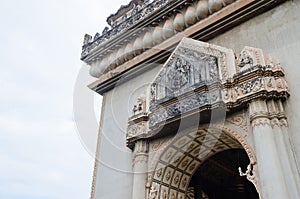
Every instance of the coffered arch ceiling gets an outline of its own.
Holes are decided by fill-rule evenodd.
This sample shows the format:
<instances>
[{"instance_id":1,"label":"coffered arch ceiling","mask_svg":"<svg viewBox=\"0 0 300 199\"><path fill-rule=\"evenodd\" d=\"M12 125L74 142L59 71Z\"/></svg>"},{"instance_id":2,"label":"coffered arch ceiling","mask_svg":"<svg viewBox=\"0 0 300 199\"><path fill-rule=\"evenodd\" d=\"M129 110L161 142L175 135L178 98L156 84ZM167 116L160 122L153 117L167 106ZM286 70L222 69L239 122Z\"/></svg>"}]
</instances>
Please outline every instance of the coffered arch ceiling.
<instances>
[{"instance_id":1,"label":"coffered arch ceiling","mask_svg":"<svg viewBox=\"0 0 300 199\"><path fill-rule=\"evenodd\" d=\"M153 194L155 192L157 198L174 198L183 199L188 191L188 187L193 175L204 162L211 157L223 151L234 149L244 149L246 152L250 160L250 165L254 166L256 162L252 149L249 147L245 140L236 133L228 128L207 127L205 128L200 128L197 130L191 130L178 134L165 149L160 156L159 160L154 164L156 165L151 178L151 190ZM256 186L256 180L253 180L254 185Z\"/></svg>"}]
</instances>

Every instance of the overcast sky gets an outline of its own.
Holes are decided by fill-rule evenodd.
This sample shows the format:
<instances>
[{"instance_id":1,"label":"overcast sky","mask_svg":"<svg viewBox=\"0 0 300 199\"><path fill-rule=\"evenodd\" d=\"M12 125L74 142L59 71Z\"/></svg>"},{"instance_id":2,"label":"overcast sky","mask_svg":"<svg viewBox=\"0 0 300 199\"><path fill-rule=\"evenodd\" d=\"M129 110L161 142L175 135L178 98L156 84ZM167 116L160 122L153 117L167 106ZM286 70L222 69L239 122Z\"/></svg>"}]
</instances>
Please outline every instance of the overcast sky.
<instances>
[{"instance_id":1,"label":"overcast sky","mask_svg":"<svg viewBox=\"0 0 300 199\"><path fill-rule=\"evenodd\" d=\"M106 23L106 17L118 10L121 4L126 4L130 0L114 0L110 1L98 0L11 0L7 1L1 0L0 13L0 22L1 26L0 37L0 122L0 198L7 199L80 199L89 198L94 162L91 153L80 137L83 132L78 132L74 121L73 108L73 93L76 81L78 86L78 76L79 72L86 74L88 69L80 60L81 46L85 32L94 35L97 31L101 33ZM98 129L93 129L88 133L95 135ZM96 106L98 110L100 99L96 98ZM95 115L88 116L84 115L85 119L93 118ZM85 80L86 84L91 83L94 79Z\"/></svg>"}]
</instances>

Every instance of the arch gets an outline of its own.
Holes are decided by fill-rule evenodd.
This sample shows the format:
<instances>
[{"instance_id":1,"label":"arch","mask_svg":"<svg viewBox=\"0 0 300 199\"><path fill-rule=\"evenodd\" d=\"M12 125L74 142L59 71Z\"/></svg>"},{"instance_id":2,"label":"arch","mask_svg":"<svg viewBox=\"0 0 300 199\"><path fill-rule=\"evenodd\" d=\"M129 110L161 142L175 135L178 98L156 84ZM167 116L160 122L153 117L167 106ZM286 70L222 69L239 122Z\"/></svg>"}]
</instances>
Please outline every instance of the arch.
<instances>
[{"instance_id":1,"label":"arch","mask_svg":"<svg viewBox=\"0 0 300 199\"><path fill-rule=\"evenodd\" d=\"M177 198L180 199L184 199L186 194L188 193L188 187L193 175L197 170L207 159L220 152L231 149L244 149L248 156L250 161L249 167L252 171L247 173L247 179L253 183L258 193L259 193L257 183L255 177L256 163L256 159L253 151L245 139L239 133L228 127L224 126L212 126L203 126L197 129L191 129L178 133L164 148L158 160L155 161L152 175L149 179L149 184L151 188L148 199L155 199L159 198L164 199L168 198L173 199Z\"/></svg>"}]
</instances>

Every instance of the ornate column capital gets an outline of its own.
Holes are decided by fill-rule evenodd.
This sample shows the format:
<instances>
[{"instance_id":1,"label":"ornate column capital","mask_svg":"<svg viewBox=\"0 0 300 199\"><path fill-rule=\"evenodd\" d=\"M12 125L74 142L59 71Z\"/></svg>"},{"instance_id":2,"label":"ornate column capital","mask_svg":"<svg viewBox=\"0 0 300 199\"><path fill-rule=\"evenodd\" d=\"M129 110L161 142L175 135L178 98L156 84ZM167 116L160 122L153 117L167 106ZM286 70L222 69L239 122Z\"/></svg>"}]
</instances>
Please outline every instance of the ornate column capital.
<instances>
[{"instance_id":1,"label":"ornate column capital","mask_svg":"<svg viewBox=\"0 0 300 199\"><path fill-rule=\"evenodd\" d=\"M268 125L272 127L277 126L287 126L287 118L284 112L284 109L281 100L276 100L270 99L272 100L258 100L252 101L249 105L249 111L250 119L252 126L264 125Z\"/></svg>"},{"instance_id":2,"label":"ornate column capital","mask_svg":"<svg viewBox=\"0 0 300 199\"><path fill-rule=\"evenodd\" d=\"M133 165L134 165L139 162L141 163L149 161L148 160L148 154L149 146L148 141L144 140L138 140L135 144L133 152L134 157L133 158Z\"/></svg>"}]
</instances>

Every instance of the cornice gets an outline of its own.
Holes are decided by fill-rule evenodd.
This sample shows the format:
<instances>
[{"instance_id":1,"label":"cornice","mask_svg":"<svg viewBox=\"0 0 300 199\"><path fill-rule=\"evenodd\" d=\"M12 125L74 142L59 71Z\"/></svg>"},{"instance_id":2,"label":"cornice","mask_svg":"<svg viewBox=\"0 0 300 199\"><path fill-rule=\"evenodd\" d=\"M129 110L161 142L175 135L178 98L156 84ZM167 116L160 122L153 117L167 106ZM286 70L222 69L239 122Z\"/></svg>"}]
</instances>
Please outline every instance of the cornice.
<instances>
[{"instance_id":1,"label":"cornice","mask_svg":"<svg viewBox=\"0 0 300 199\"><path fill-rule=\"evenodd\" d=\"M152 63L163 63L175 48L175 47L181 40L184 36L203 41L206 41L227 30L275 6L284 1L285 0L239 0L210 15L206 18L199 21L195 24L185 29L181 32L178 32L174 35L160 43L146 50L121 64L121 65L115 67L100 76L100 79L88 86L100 94L102 94L113 88L116 83L121 77L128 76L134 76L151 68ZM97 52L87 58L82 59L88 62L88 60L94 56L101 54L101 49ZM124 41L122 36L115 38ZM132 32L128 31L127 34L134 36ZM102 50L109 48L106 46L101 48ZM110 44L117 42L112 40Z\"/></svg>"},{"instance_id":2,"label":"cornice","mask_svg":"<svg viewBox=\"0 0 300 199\"><path fill-rule=\"evenodd\" d=\"M92 39L91 35L88 40L83 43L82 51L81 60L89 64L90 64L98 58L108 53L117 49L126 43L139 35L144 32L146 27L153 27L161 22L162 19L166 19L170 14L179 11L188 0L155 0L150 3L146 3L137 13L129 17L121 23L114 26L110 29L107 26L102 32L102 34L96 33ZM109 16L108 20L111 18Z\"/></svg>"}]
</instances>

